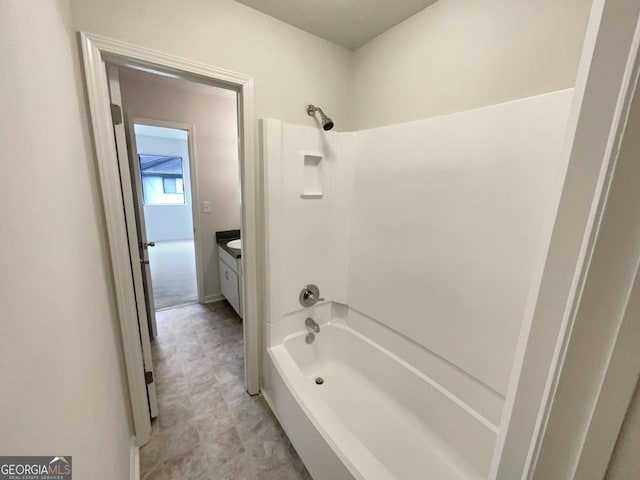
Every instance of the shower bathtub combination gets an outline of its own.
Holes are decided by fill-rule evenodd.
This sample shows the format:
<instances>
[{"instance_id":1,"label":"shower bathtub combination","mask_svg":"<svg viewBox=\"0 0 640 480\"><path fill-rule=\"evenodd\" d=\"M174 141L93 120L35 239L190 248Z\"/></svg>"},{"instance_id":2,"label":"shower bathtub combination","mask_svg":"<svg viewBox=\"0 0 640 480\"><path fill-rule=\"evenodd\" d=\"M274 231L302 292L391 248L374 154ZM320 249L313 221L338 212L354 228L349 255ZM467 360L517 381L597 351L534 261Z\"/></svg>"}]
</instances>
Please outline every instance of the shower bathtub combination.
<instances>
[{"instance_id":1,"label":"shower bathtub combination","mask_svg":"<svg viewBox=\"0 0 640 480\"><path fill-rule=\"evenodd\" d=\"M489 478L518 338L533 275L549 238L555 204L549 200L560 177L559 159L573 91L567 89L456 113L354 132L335 132L332 120L313 104L306 113L319 115L316 127L293 125L273 119L261 119L261 153L265 172L267 247L267 295L261 391L315 480L381 479L418 480L476 480Z\"/></svg>"},{"instance_id":2,"label":"shower bathtub combination","mask_svg":"<svg viewBox=\"0 0 640 480\"><path fill-rule=\"evenodd\" d=\"M420 371L350 326L348 306L328 303L316 309L314 315L321 328L313 343L306 344L305 311L290 315L268 328L268 346L264 360L264 396L315 480L365 479L370 480L405 479L472 480L486 478L497 434L498 427Z\"/></svg>"}]
</instances>

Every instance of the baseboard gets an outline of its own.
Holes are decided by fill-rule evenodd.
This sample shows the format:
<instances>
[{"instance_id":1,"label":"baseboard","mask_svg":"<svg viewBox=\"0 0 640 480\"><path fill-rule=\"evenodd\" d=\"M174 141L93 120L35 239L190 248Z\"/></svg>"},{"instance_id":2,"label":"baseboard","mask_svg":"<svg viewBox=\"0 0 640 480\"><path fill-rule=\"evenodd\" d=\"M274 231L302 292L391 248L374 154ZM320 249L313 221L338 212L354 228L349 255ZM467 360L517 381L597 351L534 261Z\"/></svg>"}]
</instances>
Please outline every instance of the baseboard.
<instances>
[{"instance_id":1,"label":"baseboard","mask_svg":"<svg viewBox=\"0 0 640 480\"><path fill-rule=\"evenodd\" d=\"M204 303L210 303L220 301L225 299L225 297L220 293L216 293L218 294L214 294L206 295L204 298Z\"/></svg>"},{"instance_id":2,"label":"baseboard","mask_svg":"<svg viewBox=\"0 0 640 480\"><path fill-rule=\"evenodd\" d=\"M130 480L140 480L140 467L139 448L136 444L136 440L135 436L132 436L130 442Z\"/></svg>"}]
</instances>

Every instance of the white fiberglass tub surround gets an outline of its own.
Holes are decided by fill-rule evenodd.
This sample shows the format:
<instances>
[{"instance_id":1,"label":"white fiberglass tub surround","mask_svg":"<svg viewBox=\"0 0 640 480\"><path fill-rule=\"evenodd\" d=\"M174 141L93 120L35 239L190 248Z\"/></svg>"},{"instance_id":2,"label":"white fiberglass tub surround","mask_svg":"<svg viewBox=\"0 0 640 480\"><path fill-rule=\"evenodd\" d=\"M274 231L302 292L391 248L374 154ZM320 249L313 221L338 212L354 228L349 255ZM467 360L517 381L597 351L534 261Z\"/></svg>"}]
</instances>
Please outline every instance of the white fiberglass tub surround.
<instances>
[{"instance_id":1,"label":"white fiberglass tub surround","mask_svg":"<svg viewBox=\"0 0 640 480\"><path fill-rule=\"evenodd\" d=\"M573 91L565 90L472 110L356 132L328 132L267 119L260 121L267 197L266 205L268 293L262 391L315 480L368 479L433 480L484 479L488 474L530 284L549 239L556 204L552 193L562 176L560 156ZM328 301L301 310L297 294L307 283L315 283ZM321 325L312 345L305 344L307 315ZM400 234L403 247L391 247ZM317 376L325 378L322 386L314 383Z\"/></svg>"},{"instance_id":2,"label":"white fiberglass tub surround","mask_svg":"<svg viewBox=\"0 0 640 480\"><path fill-rule=\"evenodd\" d=\"M313 315L321 326L313 344L306 344L304 321L309 312L294 313L270 327L270 345L265 361L265 395L315 480L338 480L342 478L375 479L477 479L486 478L496 438L497 427L454 395L415 368L352 328L347 315L335 315L336 310L348 311L347 306L326 304ZM318 386L314 380L321 376L325 382Z\"/></svg>"}]
</instances>

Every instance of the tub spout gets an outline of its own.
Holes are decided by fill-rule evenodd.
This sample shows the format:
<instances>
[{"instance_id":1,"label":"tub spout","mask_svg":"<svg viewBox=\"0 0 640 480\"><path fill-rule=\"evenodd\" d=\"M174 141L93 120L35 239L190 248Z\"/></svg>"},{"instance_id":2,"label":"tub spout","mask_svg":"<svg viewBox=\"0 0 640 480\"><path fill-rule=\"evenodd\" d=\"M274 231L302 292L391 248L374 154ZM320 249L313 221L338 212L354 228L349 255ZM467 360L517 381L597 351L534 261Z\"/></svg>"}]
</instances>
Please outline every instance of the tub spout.
<instances>
[{"instance_id":1,"label":"tub spout","mask_svg":"<svg viewBox=\"0 0 640 480\"><path fill-rule=\"evenodd\" d=\"M320 329L320 328L317 322L315 322L312 318L308 317L305 321L305 324L309 332L318 333L319 333Z\"/></svg>"}]
</instances>

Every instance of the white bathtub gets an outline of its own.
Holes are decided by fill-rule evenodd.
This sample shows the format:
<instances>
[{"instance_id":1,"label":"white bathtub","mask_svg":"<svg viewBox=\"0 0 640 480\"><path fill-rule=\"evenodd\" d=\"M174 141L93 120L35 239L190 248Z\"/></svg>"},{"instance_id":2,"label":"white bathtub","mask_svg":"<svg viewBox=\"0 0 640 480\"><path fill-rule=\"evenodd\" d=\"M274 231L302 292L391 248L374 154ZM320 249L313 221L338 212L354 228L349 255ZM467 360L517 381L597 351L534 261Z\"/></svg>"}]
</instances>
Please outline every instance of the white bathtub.
<instances>
[{"instance_id":1,"label":"white bathtub","mask_svg":"<svg viewBox=\"0 0 640 480\"><path fill-rule=\"evenodd\" d=\"M497 433L496 426L428 377L401 359L352 329L344 320L332 318L324 321L314 343L305 344L304 315L290 320L290 325L279 326L280 334L269 335L273 343L267 350L264 360L265 387L263 393L315 480L368 479L414 479L453 480L486 478ZM323 385L315 384L316 377L323 377Z\"/></svg>"}]
</instances>

